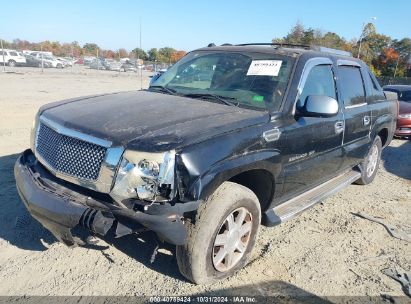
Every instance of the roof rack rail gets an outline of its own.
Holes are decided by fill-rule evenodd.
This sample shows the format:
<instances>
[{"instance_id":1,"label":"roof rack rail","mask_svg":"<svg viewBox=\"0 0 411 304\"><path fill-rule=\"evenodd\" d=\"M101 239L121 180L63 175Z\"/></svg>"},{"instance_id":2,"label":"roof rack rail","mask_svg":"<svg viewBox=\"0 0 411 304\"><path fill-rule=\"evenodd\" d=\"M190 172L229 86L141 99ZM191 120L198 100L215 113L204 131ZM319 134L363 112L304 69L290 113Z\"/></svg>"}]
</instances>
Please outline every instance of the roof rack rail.
<instances>
[{"instance_id":1,"label":"roof rack rail","mask_svg":"<svg viewBox=\"0 0 411 304\"><path fill-rule=\"evenodd\" d=\"M254 46L252 45L259 46L272 46L285 47L296 48L300 48L307 49L307 50L311 48L309 45L298 44L282 43L247 43L243 44L238 44L235 46Z\"/></svg>"},{"instance_id":2,"label":"roof rack rail","mask_svg":"<svg viewBox=\"0 0 411 304\"><path fill-rule=\"evenodd\" d=\"M312 48L311 49L316 51L328 53L336 55L352 57L352 53L347 51L330 48L321 46L312 46Z\"/></svg>"},{"instance_id":3,"label":"roof rack rail","mask_svg":"<svg viewBox=\"0 0 411 304\"><path fill-rule=\"evenodd\" d=\"M328 53L343 56L347 56L352 57L352 53L347 51L330 48L321 46L313 46L300 44L280 43L247 43L243 44L238 44L235 46L274 46L281 47L294 48L298 48L307 50L311 50Z\"/></svg>"}]
</instances>

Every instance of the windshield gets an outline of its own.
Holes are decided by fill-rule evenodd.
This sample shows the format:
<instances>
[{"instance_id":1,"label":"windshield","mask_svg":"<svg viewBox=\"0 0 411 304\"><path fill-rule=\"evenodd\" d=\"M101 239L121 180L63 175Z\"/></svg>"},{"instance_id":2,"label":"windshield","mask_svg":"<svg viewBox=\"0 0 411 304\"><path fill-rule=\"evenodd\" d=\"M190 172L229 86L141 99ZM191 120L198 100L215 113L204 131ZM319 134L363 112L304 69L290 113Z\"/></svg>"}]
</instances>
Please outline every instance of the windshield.
<instances>
[{"instance_id":1,"label":"windshield","mask_svg":"<svg viewBox=\"0 0 411 304\"><path fill-rule=\"evenodd\" d=\"M187 95L191 97L206 95L213 95L228 99L232 103L243 107L276 111L280 108L289 79L294 61L293 58L275 54L255 53L244 53L212 51L196 51L190 53L170 68L160 77L151 84L150 88L163 87L180 95Z\"/></svg>"}]
</instances>

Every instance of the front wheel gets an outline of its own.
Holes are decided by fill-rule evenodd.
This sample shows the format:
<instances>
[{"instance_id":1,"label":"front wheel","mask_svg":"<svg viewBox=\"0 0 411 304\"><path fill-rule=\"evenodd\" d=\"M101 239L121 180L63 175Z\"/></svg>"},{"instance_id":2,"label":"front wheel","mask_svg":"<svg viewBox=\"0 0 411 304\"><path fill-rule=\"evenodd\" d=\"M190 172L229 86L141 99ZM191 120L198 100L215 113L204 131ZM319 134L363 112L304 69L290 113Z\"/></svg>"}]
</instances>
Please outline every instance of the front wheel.
<instances>
[{"instance_id":1,"label":"front wheel","mask_svg":"<svg viewBox=\"0 0 411 304\"><path fill-rule=\"evenodd\" d=\"M177 262L181 273L192 282L199 284L210 283L230 276L246 265L253 249L259 229L261 217L260 205L257 196L249 189L233 182L224 182L215 192L198 210L193 223L187 223L189 234L187 245L177 246L176 253Z\"/></svg>"},{"instance_id":2,"label":"front wheel","mask_svg":"<svg viewBox=\"0 0 411 304\"><path fill-rule=\"evenodd\" d=\"M360 165L361 169L361 177L354 183L362 185L370 184L374 179L377 173L381 157L382 147L382 143L381 139L378 135L374 141L367 155L364 160Z\"/></svg>"},{"instance_id":3,"label":"front wheel","mask_svg":"<svg viewBox=\"0 0 411 304\"><path fill-rule=\"evenodd\" d=\"M16 66L16 62L13 60L9 60L8 62L8 66L11 67L15 67Z\"/></svg>"}]
</instances>

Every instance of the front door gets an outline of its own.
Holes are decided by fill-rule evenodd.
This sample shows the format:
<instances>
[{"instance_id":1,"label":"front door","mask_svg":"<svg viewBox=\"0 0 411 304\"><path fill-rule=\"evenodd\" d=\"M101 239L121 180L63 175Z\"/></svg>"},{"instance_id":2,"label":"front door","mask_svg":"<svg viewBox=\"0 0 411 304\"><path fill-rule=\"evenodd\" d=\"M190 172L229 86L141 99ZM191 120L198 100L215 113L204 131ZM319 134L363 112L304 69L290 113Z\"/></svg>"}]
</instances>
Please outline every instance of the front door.
<instances>
[{"instance_id":1,"label":"front door","mask_svg":"<svg viewBox=\"0 0 411 304\"><path fill-rule=\"evenodd\" d=\"M341 165L342 151L342 144L344 129L344 120L340 104L340 109L337 115L332 117L295 117L289 126L284 129L287 145L285 153L286 159L283 160L285 181L283 191L286 196L302 192L310 188L336 173L339 169ZM337 99L334 72L332 62L327 58L316 58L319 64L311 64L309 69L305 68L306 75L301 76L304 81L300 88L301 92L297 100L296 107L297 113L299 107L303 107L308 96L313 95L324 95Z\"/></svg>"}]
</instances>

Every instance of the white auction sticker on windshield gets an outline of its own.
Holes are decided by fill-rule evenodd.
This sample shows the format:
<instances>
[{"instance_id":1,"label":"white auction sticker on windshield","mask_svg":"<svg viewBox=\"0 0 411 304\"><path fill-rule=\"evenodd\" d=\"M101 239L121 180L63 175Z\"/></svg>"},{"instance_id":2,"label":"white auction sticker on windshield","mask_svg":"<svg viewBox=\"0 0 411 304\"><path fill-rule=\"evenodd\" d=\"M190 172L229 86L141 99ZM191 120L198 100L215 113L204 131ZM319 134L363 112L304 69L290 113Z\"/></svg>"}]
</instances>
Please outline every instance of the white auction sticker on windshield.
<instances>
[{"instance_id":1,"label":"white auction sticker on windshield","mask_svg":"<svg viewBox=\"0 0 411 304\"><path fill-rule=\"evenodd\" d=\"M282 62L281 60L253 60L251 63L247 73L247 76L278 76L280 68L281 68Z\"/></svg>"}]
</instances>

